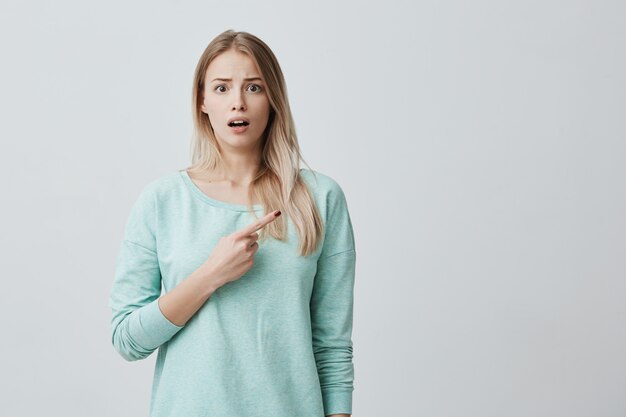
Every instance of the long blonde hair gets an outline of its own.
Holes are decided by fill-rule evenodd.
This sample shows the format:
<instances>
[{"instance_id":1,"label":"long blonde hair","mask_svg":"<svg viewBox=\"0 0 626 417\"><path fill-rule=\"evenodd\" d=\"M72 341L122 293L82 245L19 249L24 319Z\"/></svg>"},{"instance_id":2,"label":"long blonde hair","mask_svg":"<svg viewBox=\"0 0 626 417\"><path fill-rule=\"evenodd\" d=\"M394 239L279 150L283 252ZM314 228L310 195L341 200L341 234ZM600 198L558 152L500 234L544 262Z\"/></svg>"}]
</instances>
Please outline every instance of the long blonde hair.
<instances>
[{"instance_id":1,"label":"long blonde hair","mask_svg":"<svg viewBox=\"0 0 626 417\"><path fill-rule=\"evenodd\" d=\"M299 237L299 252L301 256L307 256L316 250L325 230L314 199L300 175L300 159L310 169L300 152L295 126L288 101L286 85L280 65L270 48L261 40L252 34L241 31L226 30L211 41L202 54L196 66L192 92L192 104L194 128L191 147L192 165L187 168L191 171L210 172L219 166L223 159L208 115L201 110L207 69L212 60L225 51L232 49L248 54L256 64L267 86L266 91L270 105L270 112L267 126L261 138L262 154L259 168L249 187L248 211L256 217L251 201L256 197L267 213L272 210L280 209L283 215L267 225L259 233L259 240L263 240L270 236L282 241L286 240L288 218L293 222Z\"/></svg>"}]
</instances>

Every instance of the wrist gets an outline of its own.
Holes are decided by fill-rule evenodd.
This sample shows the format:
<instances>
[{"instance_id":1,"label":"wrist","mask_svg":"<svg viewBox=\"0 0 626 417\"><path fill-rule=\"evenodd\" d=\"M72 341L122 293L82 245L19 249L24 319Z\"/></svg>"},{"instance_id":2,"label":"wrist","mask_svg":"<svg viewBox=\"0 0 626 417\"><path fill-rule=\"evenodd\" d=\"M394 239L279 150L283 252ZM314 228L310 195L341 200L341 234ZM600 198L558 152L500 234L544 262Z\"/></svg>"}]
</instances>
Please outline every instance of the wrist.
<instances>
[{"instance_id":1,"label":"wrist","mask_svg":"<svg viewBox=\"0 0 626 417\"><path fill-rule=\"evenodd\" d=\"M204 264L194 272L198 280L202 283L201 286L204 291L206 296L209 297L222 285L215 270L209 265Z\"/></svg>"}]
</instances>

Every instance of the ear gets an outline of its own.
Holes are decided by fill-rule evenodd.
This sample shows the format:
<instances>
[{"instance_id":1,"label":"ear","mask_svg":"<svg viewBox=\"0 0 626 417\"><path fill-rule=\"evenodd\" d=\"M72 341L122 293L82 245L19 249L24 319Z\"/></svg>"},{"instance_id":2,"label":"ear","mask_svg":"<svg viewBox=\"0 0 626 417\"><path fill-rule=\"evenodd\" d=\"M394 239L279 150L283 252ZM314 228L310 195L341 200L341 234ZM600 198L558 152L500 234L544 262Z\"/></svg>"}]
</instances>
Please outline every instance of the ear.
<instances>
[{"instance_id":1,"label":"ear","mask_svg":"<svg viewBox=\"0 0 626 417\"><path fill-rule=\"evenodd\" d=\"M203 90L198 92L199 94L200 108L203 113L208 114L204 102L205 99Z\"/></svg>"}]
</instances>

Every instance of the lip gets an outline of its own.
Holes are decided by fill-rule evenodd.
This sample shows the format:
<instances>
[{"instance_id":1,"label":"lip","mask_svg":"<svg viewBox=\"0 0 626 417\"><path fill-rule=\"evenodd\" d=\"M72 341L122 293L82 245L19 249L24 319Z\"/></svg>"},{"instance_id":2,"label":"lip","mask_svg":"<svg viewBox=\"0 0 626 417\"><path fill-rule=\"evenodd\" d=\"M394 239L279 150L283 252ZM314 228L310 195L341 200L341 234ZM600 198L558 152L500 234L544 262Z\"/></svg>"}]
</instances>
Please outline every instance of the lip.
<instances>
[{"instance_id":1,"label":"lip","mask_svg":"<svg viewBox=\"0 0 626 417\"><path fill-rule=\"evenodd\" d=\"M231 131L237 134L240 134L246 132L249 127L249 124L248 126L244 126L230 127L229 125L229 129L231 129Z\"/></svg>"},{"instance_id":2,"label":"lip","mask_svg":"<svg viewBox=\"0 0 626 417\"><path fill-rule=\"evenodd\" d=\"M242 120L248 123L248 127L250 124L250 122L248 118L244 117L233 117L228 119L227 124L228 125L232 122L238 120Z\"/></svg>"}]
</instances>

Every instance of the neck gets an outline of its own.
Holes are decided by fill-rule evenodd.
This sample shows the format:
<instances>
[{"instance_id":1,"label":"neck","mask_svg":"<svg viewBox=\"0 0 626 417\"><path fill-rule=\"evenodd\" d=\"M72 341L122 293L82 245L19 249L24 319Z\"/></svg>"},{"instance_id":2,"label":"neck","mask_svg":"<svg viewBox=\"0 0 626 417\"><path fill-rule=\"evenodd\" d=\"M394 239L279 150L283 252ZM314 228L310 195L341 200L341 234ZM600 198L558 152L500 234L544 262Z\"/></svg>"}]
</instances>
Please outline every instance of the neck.
<instances>
[{"instance_id":1,"label":"neck","mask_svg":"<svg viewBox=\"0 0 626 417\"><path fill-rule=\"evenodd\" d=\"M226 182L233 186L248 186L255 176L260 166L260 156L256 153L252 154L248 153L227 153L223 152L221 164L210 174L214 181L221 181Z\"/></svg>"}]
</instances>

